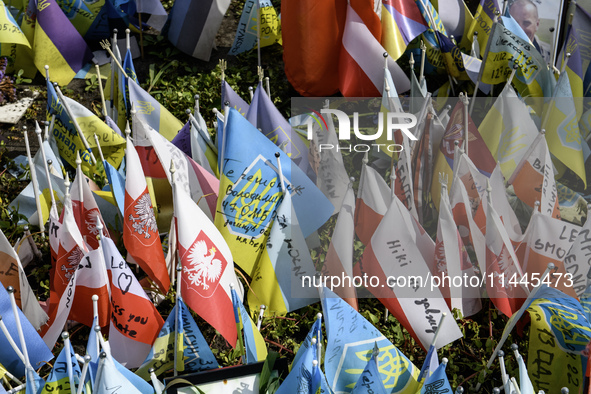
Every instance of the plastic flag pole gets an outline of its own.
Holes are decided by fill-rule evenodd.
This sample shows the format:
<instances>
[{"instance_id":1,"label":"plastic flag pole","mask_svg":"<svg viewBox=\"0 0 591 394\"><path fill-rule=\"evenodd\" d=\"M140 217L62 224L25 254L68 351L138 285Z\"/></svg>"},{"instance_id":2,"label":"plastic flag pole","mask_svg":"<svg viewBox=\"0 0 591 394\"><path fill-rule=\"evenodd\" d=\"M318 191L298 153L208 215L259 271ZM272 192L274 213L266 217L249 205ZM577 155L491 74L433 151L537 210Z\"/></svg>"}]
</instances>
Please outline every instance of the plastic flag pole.
<instances>
[{"instance_id":1,"label":"plastic flag pole","mask_svg":"<svg viewBox=\"0 0 591 394\"><path fill-rule=\"evenodd\" d=\"M82 394L83 389L85 385L84 383L86 379L87 371L88 373L89 364L91 360L91 356L89 355L85 355L84 357L84 361L81 373L80 380L79 384L77 388L76 394Z\"/></svg>"},{"instance_id":2,"label":"plastic flag pole","mask_svg":"<svg viewBox=\"0 0 591 394\"><path fill-rule=\"evenodd\" d=\"M99 65L95 63L95 67L97 75L98 86L101 99L102 109L103 116L106 118L108 116L107 111L106 103L104 93L101 76L100 70L100 66Z\"/></svg>"},{"instance_id":3,"label":"plastic flag pole","mask_svg":"<svg viewBox=\"0 0 591 394\"><path fill-rule=\"evenodd\" d=\"M265 77L264 79L266 88L267 96L268 94L269 99L271 98L270 87L270 81L269 77Z\"/></svg>"},{"instance_id":4,"label":"plastic flag pole","mask_svg":"<svg viewBox=\"0 0 591 394\"><path fill-rule=\"evenodd\" d=\"M23 126L23 132L25 141L26 151L29 166L30 170L30 175L31 181L33 185L34 192L39 224L40 229L43 237L45 236L44 234L45 230L42 211L40 198L39 185L37 179L36 167L34 164L31 154L27 132L26 126Z\"/></svg>"},{"instance_id":5,"label":"plastic flag pole","mask_svg":"<svg viewBox=\"0 0 591 394\"><path fill-rule=\"evenodd\" d=\"M97 322L99 321L98 304L99 296L95 294L95 295L92 296L93 308L93 317L96 318ZM98 337L101 336L100 332L100 326L97 325L94 329L95 333L96 336L97 334L97 339L96 344L97 348L96 350L98 355L100 351L100 341ZM99 329L97 333L96 327L98 327Z\"/></svg>"},{"instance_id":6,"label":"plastic flag pole","mask_svg":"<svg viewBox=\"0 0 591 394\"><path fill-rule=\"evenodd\" d=\"M55 199L52 185L51 178L47 162L45 151L43 144L43 140L41 134L41 129L37 121L35 121L35 132L37 135L39 144L39 148L41 152L43 160L45 172L48 184L52 206L51 208L57 218L58 215L57 208Z\"/></svg>"},{"instance_id":7,"label":"plastic flag pole","mask_svg":"<svg viewBox=\"0 0 591 394\"><path fill-rule=\"evenodd\" d=\"M14 293L15 289L11 286L8 286L6 289L9 295L13 313L15 318L16 325L23 356L26 370L27 379L30 379L31 383L36 392L38 389L36 382L32 374L33 370L29 360L28 353L20 319Z\"/></svg>"},{"instance_id":8,"label":"plastic flag pole","mask_svg":"<svg viewBox=\"0 0 591 394\"><path fill-rule=\"evenodd\" d=\"M318 340L317 345L317 358L320 366L321 363L322 355L321 348L322 350L322 341ZM321 323L317 333L317 338L320 339L321 335ZM318 313L317 315L317 319L319 320L322 319L322 313Z\"/></svg>"},{"instance_id":9,"label":"plastic flag pole","mask_svg":"<svg viewBox=\"0 0 591 394\"><path fill-rule=\"evenodd\" d=\"M266 306L264 305L260 305L260 309L258 318L257 323L257 329L260 331L262 323L264 312L266 308Z\"/></svg>"},{"instance_id":10,"label":"plastic flag pole","mask_svg":"<svg viewBox=\"0 0 591 394\"><path fill-rule=\"evenodd\" d=\"M20 349L16 344L14 341L2 319L2 316L0 316L0 328L3 333L7 339L11 347L17 355L21 361L22 363L26 365L26 362L23 354L20 350Z\"/></svg>"},{"instance_id":11,"label":"plastic flag pole","mask_svg":"<svg viewBox=\"0 0 591 394\"><path fill-rule=\"evenodd\" d=\"M66 354L66 360L67 364L66 367L69 381L70 385L70 391L75 392L77 386L73 375L72 364L71 354L69 350L71 348L69 336L68 332L63 332L61 336L64 342L64 348L67 349Z\"/></svg>"}]
</instances>

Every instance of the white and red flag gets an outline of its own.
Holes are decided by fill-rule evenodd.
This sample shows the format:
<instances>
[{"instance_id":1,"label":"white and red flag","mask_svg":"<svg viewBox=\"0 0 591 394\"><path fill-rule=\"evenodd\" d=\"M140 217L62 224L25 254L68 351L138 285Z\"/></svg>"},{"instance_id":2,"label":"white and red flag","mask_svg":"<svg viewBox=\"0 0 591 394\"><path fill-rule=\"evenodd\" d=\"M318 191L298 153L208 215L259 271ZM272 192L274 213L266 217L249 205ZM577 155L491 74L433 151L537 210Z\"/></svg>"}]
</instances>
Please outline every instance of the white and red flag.
<instances>
[{"instance_id":1,"label":"white and red flag","mask_svg":"<svg viewBox=\"0 0 591 394\"><path fill-rule=\"evenodd\" d=\"M387 212L365 250L358 269L362 274L367 273L368 277L375 276L380 278L380 282L369 283L369 289L389 310L425 349L429 348L439 324L443 313L452 315L441 293L417 244L417 232L408 230L413 226L414 218L398 198L394 197ZM437 341L437 348L441 347L463 336L454 319L445 319Z\"/></svg>"},{"instance_id":2,"label":"white and red flag","mask_svg":"<svg viewBox=\"0 0 591 394\"><path fill-rule=\"evenodd\" d=\"M128 138L126 152L126 174L123 240L129 255L149 276L163 293L167 293L170 286L170 280L162 247L151 198L137 151Z\"/></svg>"},{"instance_id":3,"label":"white and red flag","mask_svg":"<svg viewBox=\"0 0 591 394\"><path fill-rule=\"evenodd\" d=\"M373 3L363 0L353 0L348 4L346 20L343 35L339 61L339 88L344 97L377 97L382 95L384 76L384 61L383 55L386 51L380 43L381 33L381 25L380 18L374 10ZM397 92L404 92L410 89L410 81L406 75L393 59L388 57L388 67L393 78Z\"/></svg>"},{"instance_id":4,"label":"white and red flag","mask_svg":"<svg viewBox=\"0 0 591 394\"><path fill-rule=\"evenodd\" d=\"M102 236L109 236L106 226L89 184L89 179L83 174L80 164L76 171L76 176L74 180L70 191L72 207L72 211L81 233L83 240L88 244L91 249L96 249L99 245L97 237L99 234L97 223L97 217L102 223L103 232Z\"/></svg>"},{"instance_id":5,"label":"white and red flag","mask_svg":"<svg viewBox=\"0 0 591 394\"><path fill-rule=\"evenodd\" d=\"M560 219L559 207L557 190L554 175L553 166L544 133L540 133L533 142L508 181L513 186L515 193L519 199L532 208L534 208L536 201L540 202L540 213L559 219Z\"/></svg>"},{"instance_id":6,"label":"white and red flag","mask_svg":"<svg viewBox=\"0 0 591 394\"><path fill-rule=\"evenodd\" d=\"M157 336L164 323L163 319L127 264L111 239L103 239L103 246L104 255L110 276L111 298L111 306L109 341L112 355L115 359L128 368L135 368L140 366L148 355Z\"/></svg>"},{"instance_id":7,"label":"white and red flag","mask_svg":"<svg viewBox=\"0 0 591 394\"><path fill-rule=\"evenodd\" d=\"M220 232L180 185L174 182L173 187L174 215L177 227L178 253L182 265L181 292L183 299L188 306L222 334L225 339L234 347L237 340L237 331L232 300L231 289L232 284L237 285L236 289L241 300L243 295L236 276L231 252L226 242Z\"/></svg>"},{"instance_id":8,"label":"white and red flag","mask_svg":"<svg viewBox=\"0 0 591 394\"><path fill-rule=\"evenodd\" d=\"M355 209L355 232L357 236L363 244L368 245L372 236L389 207L391 199L391 190L380 174L374 169L367 165L367 153L365 158L364 158L361 171L359 186Z\"/></svg>"},{"instance_id":9,"label":"white and red flag","mask_svg":"<svg viewBox=\"0 0 591 394\"><path fill-rule=\"evenodd\" d=\"M510 318L516 310L517 311L527 296L528 291L521 286L522 280L523 272L514 250L512 243L500 217L493 206L492 200L487 201L486 232L485 236L486 242L486 267L484 275L486 280L486 286L488 295L497 309Z\"/></svg>"}]
</instances>

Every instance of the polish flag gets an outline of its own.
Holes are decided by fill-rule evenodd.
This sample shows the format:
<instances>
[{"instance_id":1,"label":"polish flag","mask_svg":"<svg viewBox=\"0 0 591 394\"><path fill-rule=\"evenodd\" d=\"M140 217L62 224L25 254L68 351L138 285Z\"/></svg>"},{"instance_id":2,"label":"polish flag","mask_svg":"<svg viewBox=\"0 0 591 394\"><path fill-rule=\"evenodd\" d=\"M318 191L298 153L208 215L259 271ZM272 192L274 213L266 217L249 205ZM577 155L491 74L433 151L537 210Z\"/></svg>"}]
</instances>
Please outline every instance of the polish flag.
<instances>
[{"instance_id":1,"label":"polish flag","mask_svg":"<svg viewBox=\"0 0 591 394\"><path fill-rule=\"evenodd\" d=\"M173 187L174 215L177 226L178 254L183 268L181 279L181 292L183 299L189 307L220 332L225 339L234 347L236 346L237 334L231 291L231 284L235 285L242 300L243 294L234 270L233 257L227 244L220 232L191 198L175 181Z\"/></svg>"},{"instance_id":2,"label":"polish flag","mask_svg":"<svg viewBox=\"0 0 591 394\"><path fill-rule=\"evenodd\" d=\"M123 240L129 256L133 258L155 283L163 293L167 293L170 286L170 279L167 269L150 195L137 151L128 138L126 152L126 172L125 199Z\"/></svg>"}]
</instances>

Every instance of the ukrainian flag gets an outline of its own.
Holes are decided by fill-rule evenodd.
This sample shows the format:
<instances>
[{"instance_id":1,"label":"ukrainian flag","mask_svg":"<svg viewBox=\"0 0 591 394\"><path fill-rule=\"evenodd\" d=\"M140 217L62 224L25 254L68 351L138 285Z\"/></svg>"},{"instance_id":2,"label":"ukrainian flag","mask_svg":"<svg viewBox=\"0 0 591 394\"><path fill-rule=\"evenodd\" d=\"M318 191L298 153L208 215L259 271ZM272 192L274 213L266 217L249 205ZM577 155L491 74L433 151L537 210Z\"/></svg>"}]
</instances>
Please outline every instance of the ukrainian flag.
<instances>
[{"instance_id":1,"label":"ukrainian flag","mask_svg":"<svg viewBox=\"0 0 591 394\"><path fill-rule=\"evenodd\" d=\"M528 358L528 373L535 378L532 382L536 391L543 390L547 392L560 392L561 388L566 387L573 393L582 392L584 381L584 376L588 359L581 355L591 339L591 327L581 303L556 289L544 286L538 293L536 298L527 309L531 317L530 338ZM558 370L564 371L566 373L547 373Z\"/></svg>"},{"instance_id":2,"label":"ukrainian flag","mask_svg":"<svg viewBox=\"0 0 591 394\"><path fill-rule=\"evenodd\" d=\"M399 59L406 49L408 44L427 29L427 24L418 7L412 0L382 0L382 12L381 16L382 30L382 34L381 41L382 45L394 60Z\"/></svg>"},{"instance_id":3,"label":"ukrainian flag","mask_svg":"<svg viewBox=\"0 0 591 394\"><path fill-rule=\"evenodd\" d=\"M138 85L132 78L128 78L128 85L130 106L134 107L138 117L148 124L154 129L164 136L167 140L172 141L184 124L179 120L155 99L147 92Z\"/></svg>"},{"instance_id":4,"label":"ukrainian flag","mask_svg":"<svg viewBox=\"0 0 591 394\"><path fill-rule=\"evenodd\" d=\"M267 356L267 350L264 339L258 330L255 324L249 315L233 287L231 290L236 324L241 326L243 330L244 340L244 344L246 359L246 364L249 364L265 360ZM240 335L240 331L238 328L238 335Z\"/></svg>"},{"instance_id":5,"label":"ukrainian flag","mask_svg":"<svg viewBox=\"0 0 591 394\"><path fill-rule=\"evenodd\" d=\"M92 60L93 54L84 40L68 19L55 1L49 0L38 0L37 5L37 16L33 42L34 64L40 72L45 73L45 65L49 65L52 75L52 79L60 85L66 85L72 80L79 70Z\"/></svg>"}]
</instances>

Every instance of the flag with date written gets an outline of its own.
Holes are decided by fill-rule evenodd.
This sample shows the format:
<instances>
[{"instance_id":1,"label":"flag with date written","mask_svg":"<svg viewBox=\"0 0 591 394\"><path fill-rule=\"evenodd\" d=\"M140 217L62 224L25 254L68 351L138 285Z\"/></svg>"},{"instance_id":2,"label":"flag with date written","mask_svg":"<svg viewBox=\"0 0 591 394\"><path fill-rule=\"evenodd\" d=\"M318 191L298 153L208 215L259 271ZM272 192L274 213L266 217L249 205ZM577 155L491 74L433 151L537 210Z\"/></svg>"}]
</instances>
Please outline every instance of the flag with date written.
<instances>
[{"instance_id":1,"label":"flag with date written","mask_svg":"<svg viewBox=\"0 0 591 394\"><path fill-rule=\"evenodd\" d=\"M286 188L292 195L293 205L303 236L307 237L327 221L334 211L333 205L298 166L294 165L290 158L234 109L230 108L226 119L224 145L220 150L222 167L220 174L220 190L214 223L228 244L237 264L251 276L256 262L264 250L270 227L276 210L284 197L279 183L280 179L277 153L281 162L282 175L286 184Z\"/></svg>"}]
</instances>

